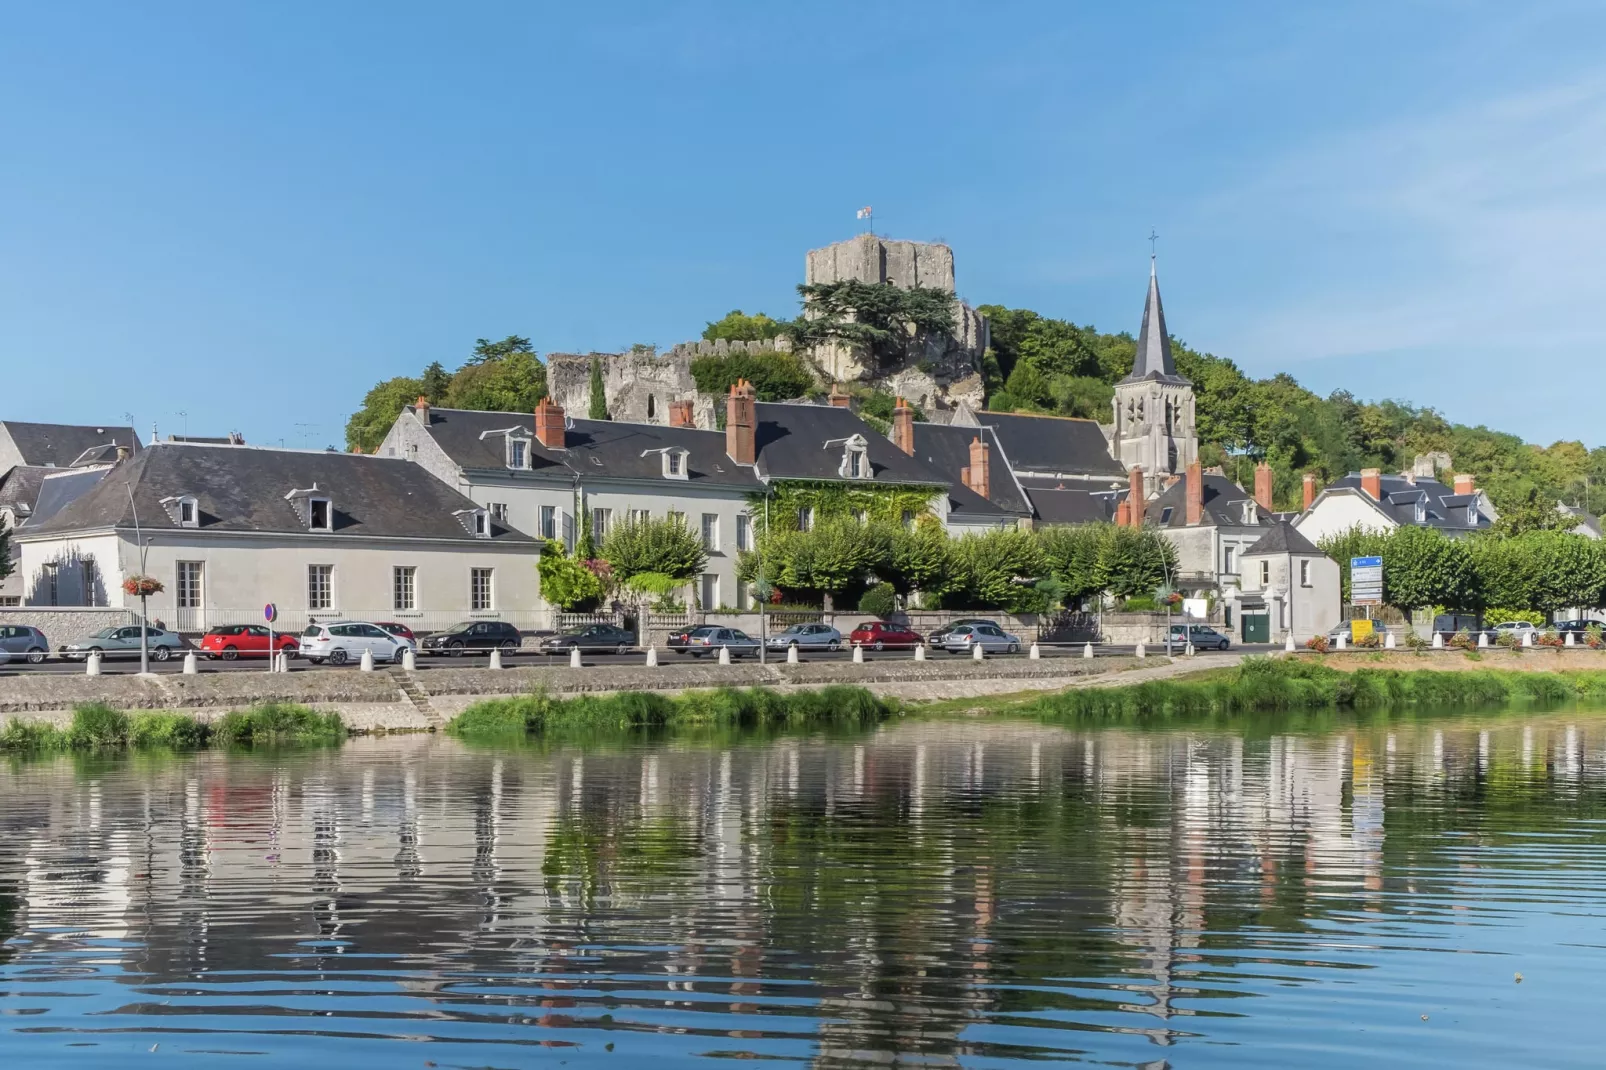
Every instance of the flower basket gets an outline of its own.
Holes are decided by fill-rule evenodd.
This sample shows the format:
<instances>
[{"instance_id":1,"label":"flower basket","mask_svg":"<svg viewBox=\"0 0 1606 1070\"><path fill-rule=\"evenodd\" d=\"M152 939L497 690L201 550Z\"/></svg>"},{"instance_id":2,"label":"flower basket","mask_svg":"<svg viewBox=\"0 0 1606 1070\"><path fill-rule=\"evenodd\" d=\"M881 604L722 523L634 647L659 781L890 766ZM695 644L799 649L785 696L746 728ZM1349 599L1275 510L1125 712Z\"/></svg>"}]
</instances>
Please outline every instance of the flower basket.
<instances>
[{"instance_id":1,"label":"flower basket","mask_svg":"<svg viewBox=\"0 0 1606 1070\"><path fill-rule=\"evenodd\" d=\"M1327 653L1329 648L1329 641L1327 635L1314 635L1305 642L1306 649L1322 654Z\"/></svg>"},{"instance_id":2,"label":"flower basket","mask_svg":"<svg viewBox=\"0 0 1606 1070\"><path fill-rule=\"evenodd\" d=\"M164 588L162 583L153 577L135 575L125 579L122 584L123 591L130 596L139 597L144 597L162 592Z\"/></svg>"}]
</instances>

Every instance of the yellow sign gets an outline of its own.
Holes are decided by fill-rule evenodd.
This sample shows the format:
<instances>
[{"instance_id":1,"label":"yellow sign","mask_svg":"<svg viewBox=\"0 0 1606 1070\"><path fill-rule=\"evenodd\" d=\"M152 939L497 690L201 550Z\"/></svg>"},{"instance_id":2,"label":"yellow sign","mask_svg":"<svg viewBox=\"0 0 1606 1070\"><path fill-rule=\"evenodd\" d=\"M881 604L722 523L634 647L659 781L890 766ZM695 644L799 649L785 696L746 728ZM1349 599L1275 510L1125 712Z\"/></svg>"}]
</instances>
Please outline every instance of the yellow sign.
<instances>
[{"instance_id":1,"label":"yellow sign","mask_svg":"<svg viewBox=\"0 0 1606 1070\"><path fill-rule=\"evenodd\" d=\"M1373 635L1373 621L1369 619L1355 619L1350 622L1353 641L1359 642Z\"/></svg>"}]
</instances>

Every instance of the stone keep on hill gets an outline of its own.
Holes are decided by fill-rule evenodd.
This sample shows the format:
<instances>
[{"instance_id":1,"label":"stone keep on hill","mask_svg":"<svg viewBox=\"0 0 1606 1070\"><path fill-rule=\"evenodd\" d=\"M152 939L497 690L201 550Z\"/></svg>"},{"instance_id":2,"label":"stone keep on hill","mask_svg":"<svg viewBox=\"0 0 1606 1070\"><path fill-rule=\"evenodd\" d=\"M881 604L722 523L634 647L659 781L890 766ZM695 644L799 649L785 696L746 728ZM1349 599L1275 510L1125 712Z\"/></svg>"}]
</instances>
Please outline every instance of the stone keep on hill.
<instances>
[{"instance_id":1,"label":"stone keep on hill","mask_svg":"<svg viewBox=\"0 0 1606 1070\"><path fill-rule=\"evenodd\" d=\"M689 367L695 357L738 352L791 351L791 340L783 337L761 342L700 341L679 344L661 355L655 347L641 346L622 353L550 354L547 361L548 384L554 401L570 412L588 412L590 397L590 372L593 359L601 364L608 412L617 421L669 424L675 404L690 402L696 427L714 428L718 400L698 392ZM806 353L823 390L836 382L875 385L909 400L935 418L963 402L978 410L985 404L980 362L989 340L986 319L957 297L954 303L955 332L952 336L914 337L891 365L877 368L869 355L846 345L823 345ZM865 234L806 253L805 281L810 284L856 279L864 282L954 290L954 257L947 245L889 240Z\"/></svg>"}]
</instances>

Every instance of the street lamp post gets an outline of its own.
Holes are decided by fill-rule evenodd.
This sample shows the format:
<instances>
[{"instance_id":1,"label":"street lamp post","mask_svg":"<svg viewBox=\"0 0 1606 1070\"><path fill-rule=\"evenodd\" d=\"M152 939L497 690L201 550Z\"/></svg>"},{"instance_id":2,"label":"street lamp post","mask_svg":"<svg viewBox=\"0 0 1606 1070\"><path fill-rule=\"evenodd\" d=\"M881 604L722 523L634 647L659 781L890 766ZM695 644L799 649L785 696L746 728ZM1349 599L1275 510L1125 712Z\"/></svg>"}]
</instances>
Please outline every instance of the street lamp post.
<instances>
[{"instance_id":1,"label":"street lamp post","mask_svg":"<svg viewBox=\"0 0 1606 1070\"><path fill-rule=\"evenodd\" d=\"M141 611L140 640L141 675L150 675L149 653L149 627L147 586L145 582L147 571L148 548L143 538L131 486L126 486L127 491L136 530L136 544L139 550Z\"/></svg>"}]
</instances>

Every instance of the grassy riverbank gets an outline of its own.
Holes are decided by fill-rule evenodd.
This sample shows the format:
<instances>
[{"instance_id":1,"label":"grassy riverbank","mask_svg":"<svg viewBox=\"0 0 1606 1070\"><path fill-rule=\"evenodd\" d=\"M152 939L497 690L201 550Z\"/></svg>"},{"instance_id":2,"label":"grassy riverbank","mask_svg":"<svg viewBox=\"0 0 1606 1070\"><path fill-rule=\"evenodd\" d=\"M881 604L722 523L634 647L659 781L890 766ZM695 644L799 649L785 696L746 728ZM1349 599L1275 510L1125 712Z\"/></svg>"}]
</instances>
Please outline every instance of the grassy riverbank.
<instances>
[{"instance_id":1,"label":"grassy riverbank","mask_svg":"<svg viewBox=\"0 0 1606 1070\"><path fill-rule=\"evenodd\" d=\"M132 748L194 749L211 745L234 746L261 744L325 742L345 738L345 729L338 714L324 713L294 704L270 703L230 712L211 724L183 714L164 712L125 713L100 703L77 706L71 722L65 728L39 721L11 720L0 732L0 751L25 752Z\"/></svg>"},{"instance_id":2,"label":"grassy riverbank","mask_svg":"<svg viewBox=\"0 0 1606 1070\"><path fill-rule=\"evenodd\" d=\"M488 700L469 707L449 724L447 733L464 738L502 737L572 730L729 727L789 727L867 725L876 723L896 712L897 704L878 698L864 688L835 686L813 691L780 692L763 688L693 691L671 696L650 692L631 692L567 698L538 694Z\"/></svg>"},{"instance_id":3,"label":"grassy riverbank","mask_svg":"<svg viewBox=\"0 0 1606 1070\"><path fill-rule=\"evenodd\" d=\"M1356 669L1341 671L1316 663L1295 659L1251 658L1235 668L1178 679L1108 687L1074 689L1010 704L1012 711L1055 719L1095 723L1152 723L1217 715L1324 710L1370 710L1409 706L1443 708L1498 705L1514 702L1557 702L1591 696L1606 698L1606 671L1527 672L1496 670L1442 672L1431 669Z\"/></svg>"}]
</instances>

